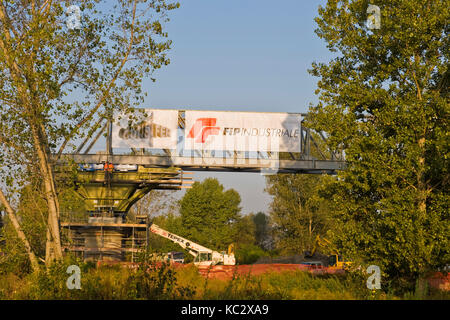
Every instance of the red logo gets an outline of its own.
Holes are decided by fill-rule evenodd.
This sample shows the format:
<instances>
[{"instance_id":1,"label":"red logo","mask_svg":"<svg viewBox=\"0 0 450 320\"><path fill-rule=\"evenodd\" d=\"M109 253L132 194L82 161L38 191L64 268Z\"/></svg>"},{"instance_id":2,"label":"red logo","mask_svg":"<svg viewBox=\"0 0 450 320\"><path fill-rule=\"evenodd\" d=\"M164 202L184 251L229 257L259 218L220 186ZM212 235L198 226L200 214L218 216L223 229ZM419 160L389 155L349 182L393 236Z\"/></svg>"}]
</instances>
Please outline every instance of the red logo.
<instances>
[{"instance_id":1,"label":"red logo","mask_svg":"<svg viewBox=\"0 0 450 320\"><path fill-rule=\"evenodd\" d=\"M190 138L197 138L194 142L201 143L205 143L206 140L209 135L218 135L220 131L220 127L215 127L217 120L216 118L200 118L196 120L196 121L189 132L187 137Z\"/></svg>"}]
</instances>

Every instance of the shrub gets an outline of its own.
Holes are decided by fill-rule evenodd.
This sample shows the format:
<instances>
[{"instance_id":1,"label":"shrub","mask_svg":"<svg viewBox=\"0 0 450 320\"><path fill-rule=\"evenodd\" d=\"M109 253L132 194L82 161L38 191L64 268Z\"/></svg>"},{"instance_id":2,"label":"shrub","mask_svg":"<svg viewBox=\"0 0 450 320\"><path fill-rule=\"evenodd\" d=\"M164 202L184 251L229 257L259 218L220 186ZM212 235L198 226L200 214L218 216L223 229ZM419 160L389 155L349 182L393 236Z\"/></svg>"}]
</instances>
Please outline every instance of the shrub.
<instances>
[{"instance_id":1,"label":"shrub","mask_svg":"<svg viewBox=\"0 0 450 320\"><path fill-rule=\"evenodd\" d=\"M252 264L256 262L259 258L265 256L269 256L269 254L267 253L262 249L258 246L251 244L244 244L239 246L236 250L236 259L237 263L242 264Z\"/></svg>"}]
</instances>

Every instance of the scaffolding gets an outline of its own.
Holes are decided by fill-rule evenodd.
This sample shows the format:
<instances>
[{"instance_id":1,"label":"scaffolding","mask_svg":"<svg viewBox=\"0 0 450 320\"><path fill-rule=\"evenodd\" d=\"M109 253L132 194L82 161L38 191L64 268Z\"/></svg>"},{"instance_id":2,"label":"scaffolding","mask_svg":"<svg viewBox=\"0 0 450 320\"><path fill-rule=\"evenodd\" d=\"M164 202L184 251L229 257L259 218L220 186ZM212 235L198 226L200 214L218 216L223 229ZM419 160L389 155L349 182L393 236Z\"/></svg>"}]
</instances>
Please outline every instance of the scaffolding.
<instances>
[{"instance_id":1,"label":"scaffolding","mask_svg":"<svg viewBox=\"0 0 450 320\"><path fill-rule=\"evenodd\" d=\"M76 191L83 199L86 208L86 212L68 212L61 215L61 228L65 230L63 248L67 252L72 252L77 256L87 261L128 261L135 262L139 254L148 248L148 216L137 216L135 222L131 223L126 222L127 214L132 205L152 190L178 190L182 188L189 188L193 178L178 168L146 168L140 165L134 170L126 172L115 171L113 167L109 170L79 170L76 183Z\"/></svg>"},{"instance_id":2,"label":"scaffolding","mask_svg":"<svg viewBox=\"0 0 450 320\"><path fill-rule=\"evenodd\" d=\"M61 223L61 227L65 230L65 241L62 248L67 252L72 252L78 257L86 261L128 261L135 262L138 257L138 254L147 250L149 244L148 221L148 216L136 216L136 223L124 223L121 217L90 217L87 222L78 222L74 221Z\"/></svg>"}]
</instances>

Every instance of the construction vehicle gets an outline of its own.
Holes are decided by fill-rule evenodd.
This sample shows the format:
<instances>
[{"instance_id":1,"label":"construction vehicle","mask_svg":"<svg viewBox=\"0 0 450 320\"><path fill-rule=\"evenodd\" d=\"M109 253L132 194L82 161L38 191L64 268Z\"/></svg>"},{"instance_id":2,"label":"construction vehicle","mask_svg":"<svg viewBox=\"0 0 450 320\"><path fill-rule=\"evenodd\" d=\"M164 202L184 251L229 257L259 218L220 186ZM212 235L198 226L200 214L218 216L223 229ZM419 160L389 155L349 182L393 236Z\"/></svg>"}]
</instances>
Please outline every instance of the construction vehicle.
<instances>
[{"instance_id":1,"label":"construction vehicle","mask_svg":"<svg viewBox=\"0 0 450 320\"><path fill-rule=\"evenodd\" d=\"M308 258L309 258L313 257L318 247L321 247L331 251L332 255L328 255L328 266L344 269L351 265L352 262L350 261L345 260L341 254L339 254L330 241L325 238L321 238L318 234L314 242L312 251L311 252L307 251L305 252L304 256Z\"/></svg>"},{"instance_id":2,"label":"construction vehicle","mask_svg":"<svg viewBox=\"0 0 450 320\"><path fill-rule=\"evenodd\" d=\"M179 252L171 251L173 252L168 252L165 257L165 259L171 262L174 262L183 264L185 259L184 258L184 254L183 252Z\"/></svg>"},{"instance_id":3,"label":"construction vehicle","mask_svg":"<svg viewBox=\"0 0 450 320\"><path fill-rule=\"evenodd\" d=\"M228 265L235 265L234 246L230 245L227 253L223 252L220 253L200 245L196 243L172 233L165 230L153 223L150 226L149 230L153 233L170 240L175 243L181 246L182 248L187 250L190 254L194 256L194 264L202 266L205 265L215 265L219 264Z\"/></svg>"}]
</instances>

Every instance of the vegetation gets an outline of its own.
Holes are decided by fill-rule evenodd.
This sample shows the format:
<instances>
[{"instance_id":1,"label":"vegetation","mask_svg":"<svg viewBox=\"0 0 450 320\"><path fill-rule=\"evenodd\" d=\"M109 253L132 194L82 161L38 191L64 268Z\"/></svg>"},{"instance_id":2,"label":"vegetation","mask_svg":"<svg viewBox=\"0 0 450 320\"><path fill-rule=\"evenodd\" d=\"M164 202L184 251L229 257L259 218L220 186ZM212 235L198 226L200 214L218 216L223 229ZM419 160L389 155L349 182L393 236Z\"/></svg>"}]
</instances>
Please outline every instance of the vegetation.
<instances>
[{"instance_id":1,"label":"vegetation","mask_svg":"<svg viewBox=\"0 0 450 320\"><path fill-rule=\"evenodd\" d=\"M342 149L346 154L347 169L339 173L338 178L329 180L323 196L333 200L335 208L331 211L339 223L333 240L353 257L362 263L375 264L382 269L385 287L394 284L400 290L411 290L417 280L428 272L442 267L450 261L449 171L449 108L448 83L449 75L449 30L450 10L445 1L429 1L419 2L412 0L390 1L386 0L376 1L381 10L381 24L379 29L369 29L366 24L368 17L366 0L343 1L330 1L319 11L317 35L326 41L328 48L337 54L329 63L314 63L310 72L319 78L317 93L321 101L310 109L309 126L326 133L330 147L335 150Z\"/></svg>"},{"instance_id":2,"label":"vegetation","mask_svg":"<svg viewBox=\"0 0 450 320\"><path fill-rule=\"evenodd\" d=\"M314 240L317 235L323 236L326 232L332 230L333 224L330 215L330 202L319 195L319 188L323 184L325 177L315 175L293 174L279 174L267 176L267 185L266 189L269 194L273 196L273 200L270 206L270 217L275 246L283 254L301 254L308 249L311 252Z\"/></svg>"},{"instance_id":3,"label":"vegetation","mask_svg":"<svg viewBox=\"0 0 450 320\"><path fill-rule=\"evenodd\" d=\"M259 212L255 214L249 214L252 218L255 225L255 241L258 246L265 250L271 250L273 247L272 230L271 230L269 217L263 212Z\"/></svg>"},{"instance_id":4,"label":"vegetation","mask_svg":"<svg viewBox=\"0 0 450 320\"><path fill-rule=\"evenodd\" d=\"M242 264L253 263L261 257L268 255L263 246L258 245L258 241L267 244L267 238L271 236L268 231L268 220L264 213L240 215L240 196L234 189L225 190L217 179L209 178L201 182L194 182L192 189L188 190L180 201L173 198L162 198L167 201L163 204L156 200L149 206L150 210L145 213L152 217L152 222L169 231L217 251L227 250L228 246L233 244L236 251L237 263ZM181 247L168 240L156 235L150 234L151 250L160 252L183 251ZM185 250L185 260L189 262L193 258ZM152 208L157 208L158 212L165 212L156 216ZM133 214L136 209L132 208ZM148 202L152 200L143 199ZM152 196L151 192L148 197Z\"/></svg>"},{"instance_id":5,"label":"vegetation","mask_svg":"<svg viewBox=\"0 0 450 320\"><path fill-rule=\"evenodd\" d=\"M82 19L80 27L74 30L66 27L64 10L70 1L0 1L0 207L1 216L0 233L0 299L450 299L449 293L428 288L425 280L430 273L449 265L450 257L449 166L449 36L450 10L444 1L380 0L381 24L378 29L368 29L367 0L330 0L319 10L317 35L326 41L335 58L327 63L315 62L309 72L318 78L319 103L311 108L305 124L311 129L324 132L329 148L345 154L347 167L335 177L299 174L268 175L266 191L274 198L267 213L241 215L240 196L234 189L227 190L215 179L209 178L193 184L180 201L161 191L153 191L133 207L127 218L130 223L139 215L148 215L153 222L170 231L214 250L223 251L233 243L238 264L253 264L263 257L297 254L311 250L316 236L328 238L337 250L353 261L352 270L342 275L312 275L307 272L270 273L258 276L242 275L227 281L204 278L193 265L178 267L150 261L153 255L182 250L175 244L151 233L149 251L143 253L138 264L128 266L100 266L63 255L59 223L66 210L72 215L86 218L84 207L72 186L56 179L55 162L75 139L86 137L115 112L130 112L143 100L142 81L156 69L169 63L166 53L171 45L162 27L168 13L179 6L164 0L120 1L111 10L100 5L98 0L81 3ZM369 291L366 286L365 266L378 265L382 273L382 290ZM69 290L66 285L68 265L81 267L81 290ZM193 258L186 253L186 263Z\"/></svg>"},{"instance_id":6,"label":"vegetation","mask_svg":"<svg viewBox=\"0 0 450 320\"><path fill-rule=\"evenodd\" d=\"M251 300L272 299L283 299L287 300L298 299L314 300L331 299L335 300L376 299L450 299L448 293L433 290L429 288L417 286L415 290L410 291L402 296L397 296L389 292L372 292L365 287L365 279L359 275L345 276L330 275L314 276L307 272L268 273L258 276L243 275L232 280L207 279L199 274L196 268L192 265L176 269L166 264L155 265L151 264L141 264L134 268L117 265L95 267L95 264L68 259L62 262L54 264L46 270L20 277L11 273L5 274L0 274L0 299L66 299L121 300L150 299L154 300L177 299L247 299ZM66 272L67 267L73 263L81 267L81 289L68 290L66 283L68 276Z\"/></svg>"},{"instance_id":7,"label":"vegetation","mask_svg":"<svg viewBox=\"0 0 450 320\"><path fill-rule=\"evenodd\" d=\"M227 190L220 184L217 179L209 178L200 183L196 181L180 201L180 212L182 228L182 235L189 239L202 244L206 247L219 251L224 250L236 239L237 233L237 223L240 218L240 195L233 189Z\"/></svg>"},{"instance_id":8,"label":"vegetation","mask_svg":"<svg viewBox=\"0 0 450 320\"><path fill-rule=\"evenodd\" d=\"M171 45L163 28L169 11L178 7L179 3L168 3L163 0L139 1L115 1L112 6L102 4L100 0L90 0L79 3L80 16L74 25L67 23L75 18L65 13L72 1L0 1L0 88L0 184L0 202L4 207L19 239L23 244L33 269L38 270L38 259L20 224L15 207L14 194L33 179L40 180L40 196L45 202L45 212L47 210L45 262L62 259L62 252L59 225L60 207L58 194L62 187L55 182L54 160L60 159L63 152L74 148L73 141L91 135L98 127L103 119L111 119L114 112L122 111L128 113L144 99L146 93L141 90L141 82L155 70L169 63L166 53Z\"/></svg>"},{"instance_id":9,"label":"vegetation","mask_svg":"<svg viewBox=\"0 0 450 320\"><path fill-rule=\"evenodd\" d=\"M20 223L21 228L29 241L30 247L38 260L44 261L47 247L46 242L47 223L48 212L46 208L45 200L41 196L41 189L39 184L28 184L21 189L18 205L15 213ZM4 241L0 241L0 270L4 272L13 272L19 275L32 271L32 266L23 243L17 234L16 230L11 221L5 215L4 225L0 230L0 236ZM82 218L86 219L86 213L84 209L84 205L79 196L70 187L60 193L61 215L63 219L67 218L68 212L70 212L70 219ZM63 235L61 239L66 240Z\"/></svg>"}]
</instances>

